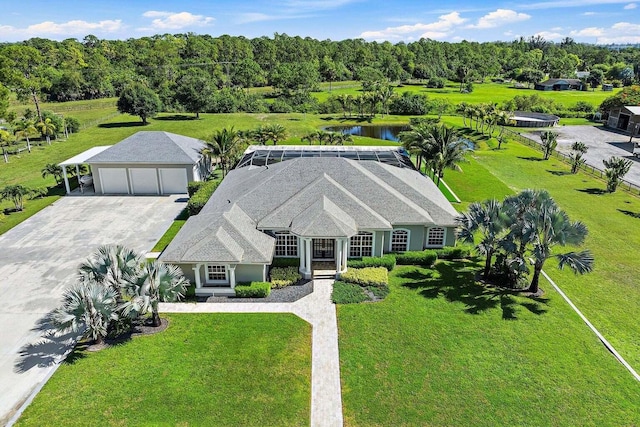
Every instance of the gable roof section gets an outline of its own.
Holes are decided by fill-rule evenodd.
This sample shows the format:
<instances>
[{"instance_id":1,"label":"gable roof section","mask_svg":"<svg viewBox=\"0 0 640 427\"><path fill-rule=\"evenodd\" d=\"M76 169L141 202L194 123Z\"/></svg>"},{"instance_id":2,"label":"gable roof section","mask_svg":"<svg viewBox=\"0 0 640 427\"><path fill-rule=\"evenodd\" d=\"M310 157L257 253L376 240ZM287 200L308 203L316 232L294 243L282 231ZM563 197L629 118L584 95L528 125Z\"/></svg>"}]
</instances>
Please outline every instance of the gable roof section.
<instances>
[{"instance_id":1,"label":"gable roof section","mask_svg":"<svg viewBox=\"0 0 640 427\"><path fill-rule=\"evenodd\" d=\"M204 215L200 214L189 218L179 233L161 255L161 260L168 262L201 262L205 260L233 263L270 263L273 257L275 239L257 230L254 222L235 203L225 212L212 212Z\"/></svg>"},{"instance_id":2,"label":"gable roof section","mask_svg":"<svg viewBox=\"0 0 640 427\"><path fill-rule=\"evenodd\" d=\"M170 164L194 164L201 158L200 151L205 145L201 140L167 132L151 131L140 131L86 160L89 164L112 163L147 163Z\"/></svg>"},{"instance_id":3,"label":"gable roof section","mask_svg":"<svg viewBox=\"0 0 640 427\"><path fill-rule=\"evenodd\" d=\"M280 229L289 228L294 219L312 204L326 195L330 193L330 199L350 217L355 220L361 229L374 230L388 230L392 228L389 222L363 202L355 195L347 190L324 172L313 182L294 195L258 222L258 229Z\"/></svg>"},{"instance_id":4,"label":"gable roof section","mask_svg":"<svg viewBox=\"0 0 640 427\"><path fill-rule=\"evenodd\" d=\"M538 85L547 86L552 86L559 83L563 82L574 85L583 84L581 80L580 79L564 78L552 78L542 82L538 83Z\"/></svg>"},{"instance_id":5,"label":"gable roof section","mask_svg":"<svg viewBox=\"0 0 640 427\"><path fill-rule=\"evenodd\" d=\"M356 222L340 208L323 195L320 199L316 201L312 204L299 215L293 219L291 226L291 232L298 235L308 237L350 237L356 235L358 231Z\"/></svg>"},{"instance_id":6,"label":"gable roof section","mask_svg":"<svg viewBox=\"0 0 640 427\"><path fill-rule=\"evenodd\" d=\"M640 115L640 106L624 106L623 108L633 115Z\"/></svg>"}]
</instances>

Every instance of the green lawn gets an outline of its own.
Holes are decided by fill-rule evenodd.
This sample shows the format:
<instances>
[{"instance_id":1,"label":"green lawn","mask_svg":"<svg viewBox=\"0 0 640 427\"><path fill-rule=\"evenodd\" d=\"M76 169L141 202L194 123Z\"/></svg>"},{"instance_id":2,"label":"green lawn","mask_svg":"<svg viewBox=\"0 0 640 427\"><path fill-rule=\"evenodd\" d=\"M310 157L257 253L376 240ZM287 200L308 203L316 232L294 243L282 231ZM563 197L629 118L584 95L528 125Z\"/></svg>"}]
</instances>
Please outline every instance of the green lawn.
<instances>
[{"instance_id":1,"label":"green lawn","mask_svg":"<svg viewBox=\"0 0 640 427\"><path fill-rule=\"evenodd\" d=\"M458 83L448 82L445 88L439 89L426 88L422 85L407 85L395 88L396 93L407 91L420 93L436 99L446 99L455 105L461 102L474 103L501 103L518 95L532 95L536 94L544 98L552 99L568 108L575 105L579 101L585 101L597 106L605 99L616 94L622 89L616 89L612 92L605 92L601 90L591 91L539 91L532 89L514 89L511 84L490 83L474 84L474 89L472 93L460 93ZM332 91L328 91L328 85L322 85L322 91L312 94L320 101L324 101L332 95L346 94L355 95L362 93L361 86L358 82L341 82L340 86L334 83Z\"/></svg>"},{"instance_id":2,"label":"green lawn","mask_svg":"<svg viewBox=\"0 0 640 427\"><path fill-rule=\"evenodd\" d=\"M96 353L78 352L71 362L62 364L21 417L17 426L155 425L258 426L308 426L310 421L311 363L311 326L292 314L166 314L170 322L169 329L156 335L135 338L125 343Z\"/></svg>"},{"instance_id":3,"label":"green lawn","mask_svg":"<svg viewBox=\"0 0 640 427\"><path fill-rule=\"evenodd\" d=\"M612 194L604 193L605 183L583 173L571 176L569 166L555 158L540 162L541 152L516 143L509 143L504 150L487 150L475 152L470 163L462 165L463 173L447 172L446 179L460 198L466 201L482 200L492 196L502 198L508 191L516 192L526 188L546 188L572 219L584 221L590 232L585 244L594 254L596 263L593 273L582 276L576 276L568 270L560 271L552 260L544 268L591 321L617 349L636 370L640 370L640 325L637 320L640 316L640 287L635 285L640 274L640 265L637 261L640 244L640 198L621 191Z\"/></svg>"},{"instance_id":4,"label":"green lawn","mask_svg":"<svg viewBox=\"0 0 640 427\"><path fill-rule=\"evenodd\" d=\"M391 293L383 302L338 306L339 337L345 426L497 426L507 425L530 426L570 426L637 425L640 421L638 384L610 354L555 292L547 292L544 299L537 300L489 291L474 283L473 277L481 263L440 262L431 270L408 266L397 267L390 276Z\"/></svg>"}]
</instances>

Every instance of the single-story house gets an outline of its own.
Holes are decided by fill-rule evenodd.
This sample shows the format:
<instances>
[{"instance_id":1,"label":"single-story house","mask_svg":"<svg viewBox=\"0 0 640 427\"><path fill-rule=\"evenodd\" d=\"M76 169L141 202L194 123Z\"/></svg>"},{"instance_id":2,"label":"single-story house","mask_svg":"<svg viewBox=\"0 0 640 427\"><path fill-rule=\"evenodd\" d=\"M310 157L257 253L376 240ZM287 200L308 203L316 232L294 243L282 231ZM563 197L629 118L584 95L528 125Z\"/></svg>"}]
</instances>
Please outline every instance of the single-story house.
<instances>
[{"instance_id":1,"label":"single-story house","mask_svg":"<svg viewBox=\"0 0 640 427\"><path fill-rule=\"evenodd\" d=\"M581 80L577 79L554 79L549 79L543 82L537 83L535 85L536 90L546 91L579 90L583 90L584 84Z\"/></svg>"},{"instance_id":2,"label":"single-story house","mask_svg":"<svg viewBox=\"0 0 640 427\"><path fill-rule=\"evenodd\" d=\"M200 152L206 145L200 140L167 132L155 131L140 131L112 146L95 147L61 163L62 166L86 164L90 167L95 194L121 194L140 195L181 194L187 192L187 182L203 180L210 174L211 160ZM69 193L68 179L65 172L65 182Z\"/></svg>"},{"instance_id":3,"label":"single-story house","mask_svg":"<svg viewBox=\"0 0 640 427\"><path fill-rule=\"evenodd\" d=\"M295 258L304 278L312 278L314 260L335 265L336 274L346 271L348 257L380 256L385 253L438 248L455 243L456 211L430 179L416 170L402 147L307 146L250 146L235 168L228 174L199 214L189 218L173 240L160 256L160 260L179 265L195 286L197 295L234 294L234 287L238 282L266 280L274 257Z\"/></svg>"},{"instance_id":4,"label":"single-story house","mask_svg":"<svg viewBox=\"0 0 640 427\"><path fill-rule=\"evenodd\" d=\"M623 107L612 108L609 112L607 123L607 127L615 128L624 131L633 136L640 136L640 106L621 106Z\"/></svg>"}]
</instances>

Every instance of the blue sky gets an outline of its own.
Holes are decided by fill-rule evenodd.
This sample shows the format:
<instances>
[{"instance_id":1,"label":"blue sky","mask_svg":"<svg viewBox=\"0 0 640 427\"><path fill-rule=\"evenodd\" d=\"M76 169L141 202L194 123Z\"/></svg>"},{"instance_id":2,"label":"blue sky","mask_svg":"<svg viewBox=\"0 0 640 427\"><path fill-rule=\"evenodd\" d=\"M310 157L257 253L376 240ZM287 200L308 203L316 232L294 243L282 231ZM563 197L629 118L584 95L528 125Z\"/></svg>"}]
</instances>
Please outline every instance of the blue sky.
<instances>
[{"instance_id":1,"label":"blue sky","mask_svg":"<svg viewBox=\"0 0 640 427\"><path fill-rule=\"evenodd\" d=\"M0 8L0 41L16 41L39 37L61 40L67 38L82 38L89 33L106 39L122 39L156 34L191 32L216 36L227 34L249 37L272 36L275 32L321 39L340 40L350 38L393 42L418 40L422 37L443 41L509 41L521 36L541 35L548 40L559 41L568 35L577 41L602 44L617 43L640 43L640 1L598 0L431 1L417 0L255 0L247 1L220 0L176 1L154 0L69 1L14 0Z\"/></svg>"}]
</instances>

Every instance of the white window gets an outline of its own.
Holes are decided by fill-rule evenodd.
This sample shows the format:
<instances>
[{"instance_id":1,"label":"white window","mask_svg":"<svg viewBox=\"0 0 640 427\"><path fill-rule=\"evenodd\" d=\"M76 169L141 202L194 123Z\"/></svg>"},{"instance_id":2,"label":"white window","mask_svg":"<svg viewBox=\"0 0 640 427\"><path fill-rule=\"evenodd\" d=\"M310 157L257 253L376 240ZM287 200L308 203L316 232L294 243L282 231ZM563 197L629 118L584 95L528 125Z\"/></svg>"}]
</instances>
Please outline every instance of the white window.
<instances>
[{"instance_id":1,"label":"white window","mask_svg":"<svg viewBox=\"0 0 640 427\"><path fill-rule=\"evenodd\" d=\"M275 254L276 257L298 257L298 240L297 236L291 234L287 231L275 232L276 239Z\"/></svg>"},{"instance_id":2,"label":"white window","mask_svg":"<svg viewBox=\"0 0 640 427\"><path fill-rule=\"evenodd\" d=\"M373 234L368 232L361 232L357 235L350 238L350 244L349 257L357 257L372 256L373 242Z\"/></svg>"},{"instance_id":3,"label":"white window","mask_svg":"<svg viewBox=\"0 0 640 427\"><path fill-rule=\"evenodd\" d=\"M409 234L408 230L399 229L392 232L391 239L391 252L402 252L407 251L408 247L409 238Z\"/></svg>"},{"instance_id":4,"label":"white window","mask_svg":"<svg viewBox=\"0 0 640 427\"><path fill-rule=\"evenodd\" d=\"M210 283L214 283L227 282L228 280L227 271L226 266L222 265L207 265L206 277L206 281Z\"/></svg>"},{"instance_id":5,"label":"white window","mask_svg":"<svg viewBox=\"0 0 640 427\"><path fill-rule=\"evenodd\" d=\"M427 235L427 242L426 247L440 247L444 246L445 233L445 229L440 227L436 227L434 228L430 228Z\"/></svg>"}]
</instances>

